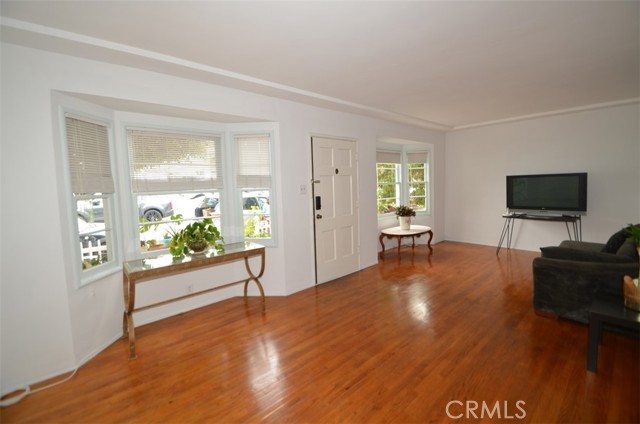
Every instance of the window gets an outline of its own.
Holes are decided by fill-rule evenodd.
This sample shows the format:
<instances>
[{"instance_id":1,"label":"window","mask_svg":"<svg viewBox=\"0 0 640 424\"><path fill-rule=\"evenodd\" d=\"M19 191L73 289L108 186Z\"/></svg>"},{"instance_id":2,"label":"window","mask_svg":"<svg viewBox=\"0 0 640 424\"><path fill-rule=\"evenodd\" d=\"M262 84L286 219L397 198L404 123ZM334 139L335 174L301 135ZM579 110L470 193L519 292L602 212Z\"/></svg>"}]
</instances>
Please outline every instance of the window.
<instances>
[{"instance_id":1,"label":"window","mask_svg":"<svg viewBox=\"0 0 640 424\"><path fill-rule=\"evenodd\" d=\"M401 180L401 156L400 152L393 152L377 151L377 202L379 215L383 214L392 213L397 205L401 204L401 192L400 188Z\"/></svg>"},{"instance_id":2,"label":"window","mask_svg":"<svg viewBox=\"0 0 640 424\"><path fill-rule=\"evenodd\" d=\"M428 152L424 151L416 152L392 151L377 151L377 212L379 216L393 213L396 206L402 204L409 205L417 211L429 212L429 169Z\"/></svg>"},{"instance_id":3,"label":"window","mask_svg":"<svg viewBox=\"0 0 640 424\"><path fill-rule=\"evenodd\" d=\"M215 225L221 229L221 192L223 188L223 174L221 154L221 136L211 134L197 134L129 128L127 132L131 182L137 208L138 231L140 235L140 250L145 251L166 248L174 230L204 216L213 218Z\"/></svg>"},{"instance_id":4,"label":"window","mask_svg":"<svg viewBox=\"0 0 640 424\"><path fill-rule=\"evenodd\" d=\"M244 237L248 239L272 239L271 203L272 197L272 143L270 134L237 134L233 136L236 154L236 187L240 192L240 198L242 203L243 225Z\"/></svg>"},{"instance_id":5,"label":"window","mask_svg":"<svg viewBox=\"0 0 640 424\"><path fill-rule=\"evenodd\" d=\"M429 178L428 160L428 156L427 152L411 152L407 153L407 161L408 175L407 184L409 204L415 211L428 211L428 182Z\"/></svg>"},{"instance_id":6,"label":"window","mask_svg":"<svg viewBox=\"0 0 640 424\"><path fill-rule=\"evenodd\" d=\"M107 268L115 267L118 263L114 249L114 238L112 205L115 189L114 180L111 170L111 161L109 149L109 130L107 125L67 114L65 118L65 127L67 154L73 202L77 217L75 240L79 247L78 268L82 269L81 284L89 282L95 274Z\"/></svg>"}]
</instances>

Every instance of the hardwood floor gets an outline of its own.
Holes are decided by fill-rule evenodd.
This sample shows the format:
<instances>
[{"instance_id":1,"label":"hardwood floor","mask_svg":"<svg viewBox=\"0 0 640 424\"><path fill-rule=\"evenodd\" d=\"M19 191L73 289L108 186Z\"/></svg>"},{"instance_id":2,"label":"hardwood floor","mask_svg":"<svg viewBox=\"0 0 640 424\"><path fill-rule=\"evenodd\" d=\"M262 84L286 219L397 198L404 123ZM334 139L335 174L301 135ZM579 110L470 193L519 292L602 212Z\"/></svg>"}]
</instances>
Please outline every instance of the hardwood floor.
<instances>
[{"instance_id":1,"label":"hardwood floor","mask_svg":"<svg viewBox=\"0 0 640 424\"><path fill-rule=\"evenodd\" d=\"M377 266L287 297L267 297L267 313L262 316L260 299L252 297L246 307L240 297L137 328L137 360L128 361L128 343L122 338L82 367L71 381L25 398L21 403L0 410L2 423L123 423L128 422L157 423L219 422L328 423L525 422L537 423L618 422L637 423L640 419L640 348L638 340L606 332L600 349L598 374L586 371L587 326L539 316L533 312L531 262L537 253L503 249L497 258L494 248L446 241L435 245L431 257L425 246L389 252Z\"/></svg>"}]
</instances>

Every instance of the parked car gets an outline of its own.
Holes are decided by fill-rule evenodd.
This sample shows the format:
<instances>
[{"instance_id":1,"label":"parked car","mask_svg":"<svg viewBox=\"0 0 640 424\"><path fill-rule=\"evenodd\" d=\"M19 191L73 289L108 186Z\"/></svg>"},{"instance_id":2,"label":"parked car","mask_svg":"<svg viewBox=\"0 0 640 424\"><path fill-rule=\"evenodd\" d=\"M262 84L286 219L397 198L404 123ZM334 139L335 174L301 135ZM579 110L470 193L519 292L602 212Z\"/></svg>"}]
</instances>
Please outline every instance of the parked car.
<instances>
[{"instance_id":1,"label":"parked car","mask_svg":"<svg viewBox=\"0 0 640 424\"><path fill-rule=\"evenodd\" d=\"M251 196L243 198L243 211L252 211L269 212L269 201L267 197L255 196Z\"/></svg>"},{"instance_id":2,"label":"parked car","mask_svg":"<svg viewBox=\"0 0 640 424\"><path fill-rule=\"evenodd\" d=\"M197 197L202 196L202 200L198 206L195 209L194 213L195 217L203 217L206 212L209 215L215 212L218 206L219 202L219 198L213 197L209 195L204 194L196 196Z\"/></svg>"},{"instance_id":3,"label":"parked car","mask_svg":"<svg viewBox=\"0 0 640 424\"><path fill-rule=\"evenodd\" d=\"M248 196L243 198L243 209L245 212L258 211L265 213L269 211L269 201L267 197L259 196ZM206 210L210 214L218 212L219 198L203 194L195 197L203 196L202 202L195 208L194 213L196 217L203 217Z\"/></svg>"},{"instance_id":4,"label":"parked car","mask_svg":"<svg viewBox=\"0 0 640 424\"><path fill-rule=\"evenodd\" d=\"M150 221L154 221L161 220L165 217L170 217L174 212L173 205L170 199L162 199L157 196L140 196L138 206L139 214L139 218L144 218Z\"/></svg>"},{"instance_id":5,"label":"parked car","mask_svg":"<svg viewBox=\"0 0 640 424\"><path fill-rule=\"evenodd\" d=\"M139 218L144 218L149 221L156 221L172 215L174 211L173 209L173 205L170 199L160 199L159 196L140 196L138 206ZM78 210L78 214L87 222L104 222L104 212L102 199L95 199L92 204Z\"/></svg>"}]
</instances>

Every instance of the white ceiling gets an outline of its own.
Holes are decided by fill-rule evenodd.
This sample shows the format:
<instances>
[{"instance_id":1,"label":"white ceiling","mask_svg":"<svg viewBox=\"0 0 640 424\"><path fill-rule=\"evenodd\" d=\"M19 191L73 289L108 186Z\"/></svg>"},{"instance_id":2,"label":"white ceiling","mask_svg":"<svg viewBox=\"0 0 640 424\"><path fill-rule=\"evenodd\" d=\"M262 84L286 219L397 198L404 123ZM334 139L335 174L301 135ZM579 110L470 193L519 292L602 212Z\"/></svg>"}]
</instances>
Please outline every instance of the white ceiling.
<instances>
[{"instance_id":1,"label":"white ceiling","mask_svg":"<svg viewBox=\"0 0 640 424\"><path fill-rule=\"evenodd\" d=\"M432 128L453 129L552 113L637 101L640 96L640 1L610 1L324 1L253 2L185 1L1 1L3 41L168 73L293 100Z\"/></svg>"}]
</instances>

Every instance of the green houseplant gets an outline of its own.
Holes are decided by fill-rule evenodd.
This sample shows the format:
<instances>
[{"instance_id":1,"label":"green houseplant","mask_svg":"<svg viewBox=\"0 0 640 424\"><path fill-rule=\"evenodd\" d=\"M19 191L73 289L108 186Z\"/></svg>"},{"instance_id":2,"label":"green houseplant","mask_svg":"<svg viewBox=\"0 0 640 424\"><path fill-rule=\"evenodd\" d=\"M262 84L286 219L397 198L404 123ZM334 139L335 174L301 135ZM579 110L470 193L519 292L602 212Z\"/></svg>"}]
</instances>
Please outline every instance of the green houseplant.
<instances>
[{"instance_id":1,"label":"green houseplant","mask_svg":"<svg viewBox=\"0 0 640 424\"><path fill-rule=\"evenodd\" d=\"M640 249L640 225L637 225L629 224L624 230L627 235L633 240L637 249Z\"/></svg>"},{"instance_id":2,"label":"green houseplant","mask_svg":"<svg viewBox=\"0 0 640 424\"><path fill-rule=\"evenodd\" d=\"M404 205L400 205L395 208L395 214L399 217L412 217L416 216L416 214L415 210L408 206Z\"/></svg>"},{"instance_id":3,"label":"green houseplant","mask_svg":"<svg viewBox=\"0 0 640 424\"><path fill-rule=\"evenodd\" d=\"M411 218L416 215L416 211L409 206L404 205L400 205L395 208L395 214L400 223L401 230L409 230L411 225Z\"/></svg>"},{"instance_id":4,"label":"green houseplant","mask_svg":"<svg viewBox=\"0 0 640 424\"><path fill-rule=\"evenodd\" d=\"M191 253L197 253L202 252L211 246L219 251L223 250L223 239L217 227L213 223L212 218L206 218L200 221L196 221L191 223L179 230L174 231L170 244L170 252L175 257L179 257Z\"/></svg>"},{"instance_id":5,"label":"green houseplant","mask_svg":"<svg viewBox=\"0 0 640 424\"><path fill-rule=\"evenodd\" d=\"M167 229L164 235L164 238L160 240L152 239L143 241L141 237L141 246L146 246L151 250L154 248L164 248L166 244L163 239L170 239L175 235L177 230L175 229L183 220L183 214L177 214L170 217L169 225L167 225ZM152 232L152 237L156 236L155 232L162 224L166 224L168 222L163 220L151 221L143 217L139 219L139 232L141 236L147 233Z\"/></svg>"}]
</instances>

